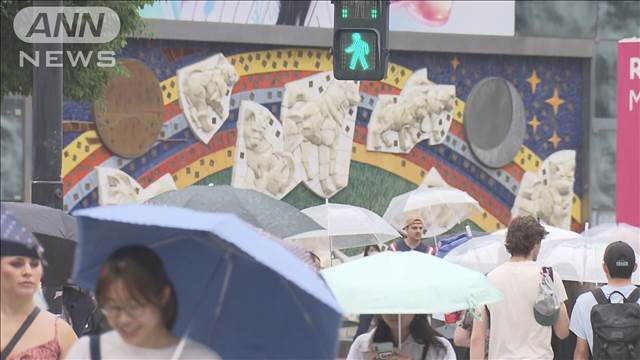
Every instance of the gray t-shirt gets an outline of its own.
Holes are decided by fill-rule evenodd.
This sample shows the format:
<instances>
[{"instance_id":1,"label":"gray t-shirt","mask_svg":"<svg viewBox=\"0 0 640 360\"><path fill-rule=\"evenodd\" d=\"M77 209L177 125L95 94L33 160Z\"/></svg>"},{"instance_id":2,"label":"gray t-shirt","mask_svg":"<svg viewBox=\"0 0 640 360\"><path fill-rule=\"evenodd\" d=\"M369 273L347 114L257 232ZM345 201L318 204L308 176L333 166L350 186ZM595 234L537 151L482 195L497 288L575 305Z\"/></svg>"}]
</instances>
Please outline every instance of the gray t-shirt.
<instances>
[{"instance_id":1,"label":"gray t-shirt","mask_svg":"<svg viewBox=\"0 0 640 360\"><path fill-rule=\"evenodd\" d=\"M592 293L590 291L580 295L577 299L572 311L570 322L570 330L578 337L587 341L591 350L593 350L593 332L590 317L592 307L598 303ZM610 295L615 291L618 291L628 297L635 288L635 286L631 284L623 287L615 287L607 285L603 286L602 289L607 299L611 295L610 299L612 303L619 303L623 302L623 298L618 293ZM637 302L640 303L640 298Z\"/></svg>"},{"instance_id":2,"label":"gray t-shirt","mask_svg":"<svg viewBox=\"0 0 640 360\"><path fill-rule=\"evenodd\" d=\"M116 331L110 331L100 336L101 359L172 359L179 344L165 348L153 349L134 346L126 343ZM204 346L194 341L187 339L181 354L177 359L221 359L218 355ZM85 336L81 338L72 346L67 355L66 359L90 359L90 338Z\"/></svg>"}]
</instances>

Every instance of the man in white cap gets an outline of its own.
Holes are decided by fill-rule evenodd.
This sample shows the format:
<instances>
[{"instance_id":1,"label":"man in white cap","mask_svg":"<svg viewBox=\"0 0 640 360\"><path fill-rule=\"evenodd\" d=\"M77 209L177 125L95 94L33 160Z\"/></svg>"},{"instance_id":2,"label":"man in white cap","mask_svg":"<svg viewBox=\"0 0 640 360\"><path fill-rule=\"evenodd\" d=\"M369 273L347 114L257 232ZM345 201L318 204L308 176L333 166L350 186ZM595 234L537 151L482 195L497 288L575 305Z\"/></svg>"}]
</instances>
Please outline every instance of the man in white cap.
<instances>
[{"instance_id":1,"label":"man in white cap","mask_svg":"<svg viewBox=\"0 0 640 360\"><path fill-rule=\"evenodd\" d=\"M426 244L422 239L424 228L424 223L421 217L415 216L410 216L405 219L404 225L402 229L404 233L404 237L393 242L390 246L392 251L412 251L410 250L418 251L432 255L436 252L434 247Z\"/></svg>"}]
</instances>

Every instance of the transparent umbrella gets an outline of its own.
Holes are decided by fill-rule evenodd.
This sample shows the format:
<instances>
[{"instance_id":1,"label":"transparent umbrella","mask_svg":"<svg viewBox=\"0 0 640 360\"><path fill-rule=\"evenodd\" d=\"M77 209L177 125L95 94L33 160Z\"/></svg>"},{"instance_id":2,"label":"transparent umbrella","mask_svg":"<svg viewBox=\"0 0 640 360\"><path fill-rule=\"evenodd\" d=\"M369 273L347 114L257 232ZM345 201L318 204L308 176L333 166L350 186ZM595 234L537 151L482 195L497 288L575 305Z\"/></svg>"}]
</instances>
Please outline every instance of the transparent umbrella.
<instances>
[{"instance_id":1,"label":"transparent umbrella","mask_svg":"<svg viewBox=\"0 0 640 360\"><path fill-rule=\"evenodd\" d=\"M446 187L430 187L426 185L422 185L416 189L397 196L392 199L383 217L386 220L400 231L407 216L418 216L422 218L425 223L425 232L424 236L435 236L444 233L461 221L470 216L475 212L481 210L477 201L465 192L454 188Z\"/></svg>"},{"instance_id":2,"label":"transparent umbrella","mask_svg":"<svg viewBox=\"0 0 640 360\"><path fill-rule=\"evenodd\" d=\"M509 256L504 245L507 233L507 229L502 229L488 235L472 238L466 242L450 251L444 258L447 261L473 269L486 274L509 259ZM552 241L557 241L561 242L583 238L580 234L567 230L546 225L543 225L549 234L543 240L541 249L544 249L547 242ZM564 280L566 274L560 269L558 269Z\"/></svg>"},{"instance_id":3,"label":"transparent umbrella","mask_svg":"<svg viewBox=\"0 0 640 360\"><path fill-rule=\"evenodd\" d=\"M291 241L307 250L320 253L337 249L342 249L382 243L398 237L398 232L381 217L367 209L350 205L330 203L308 208L301 211L323 227L323 230L314 231L298 234L285 239Z\"/></svg>"},{"instance_id":4,"label":"transparent umbrella","mask_svg":"<svg viewBox=\"0 0 640 360\"><path fill-rule=\"evenodd\" d=\"M602 265L605 249L611 243L617 241L627 242L634 250L636 254L636 263L640 262L640 228L625 224L602 224L584 232L582 237L567 241L554 240L545 242L538 257L539 261L557 268L562 275L563 279L583 282L600 283L606 283L607 281ZM632 282L640 285L640 271L632 273Z\"/></svg>"}]
</instances>

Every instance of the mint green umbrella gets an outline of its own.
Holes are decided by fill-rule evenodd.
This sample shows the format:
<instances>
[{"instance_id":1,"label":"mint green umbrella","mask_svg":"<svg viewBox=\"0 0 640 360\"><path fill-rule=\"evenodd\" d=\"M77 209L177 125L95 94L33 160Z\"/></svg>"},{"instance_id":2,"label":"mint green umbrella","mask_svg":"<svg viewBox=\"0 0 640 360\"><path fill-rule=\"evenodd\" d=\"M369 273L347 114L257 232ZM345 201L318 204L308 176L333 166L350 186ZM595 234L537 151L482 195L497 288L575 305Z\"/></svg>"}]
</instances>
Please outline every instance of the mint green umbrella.
<instances>
[{"instance_id":1,"label":"mint green umbrella","mask_svg":"<svg viewBox=\"0 0 640 360\"><path fill-rule=\"evenodd\" d=\"M389 251L356 260L320 271L323 277L336 298L344 313L367 314L412 314L445 313L471 308L501 300L503 295L479 272L456 265L437 257L414 251L404 252L393 252Z\"/></svg>"}]
</instances>

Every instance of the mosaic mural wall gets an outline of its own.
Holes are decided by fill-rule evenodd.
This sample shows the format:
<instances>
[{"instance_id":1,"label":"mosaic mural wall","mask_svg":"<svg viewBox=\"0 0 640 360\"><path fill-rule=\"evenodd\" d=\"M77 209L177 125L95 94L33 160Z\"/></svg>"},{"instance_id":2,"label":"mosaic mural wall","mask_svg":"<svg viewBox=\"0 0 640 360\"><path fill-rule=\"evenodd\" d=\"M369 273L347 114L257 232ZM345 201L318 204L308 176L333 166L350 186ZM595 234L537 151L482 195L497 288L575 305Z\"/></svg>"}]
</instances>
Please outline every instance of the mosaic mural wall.
<instances>
[{"instance_id":1,"label":"mosaic mural wall","mask_svg":"<svg viewBox=\"0 0 640 360\"><path fill-rule=\"evenodd\" d=\"M580 151L583 104L582 98L584 83L581 59L433 53L396 52L391 54L388 77L379 82L364 81L358 84L360 99L355 111L355 128L346 130L353 135L347 187L331 193L330 201L367 207L382 216L392 197L419 186L430 169L435 168L449 185L466 191L479 202L483 211L468 220L474 227L488 232L504 227L509 221L526 172L544 175L543 161L560 150L576 150L574 189L569 201L571 227L576 230L582 228L581 209L582 187L581 166L585 160ZM130 188L134 198L161 179L168 189L166 173L170 175L178 189L194 184L231 184L236 151L238 118L243 103L254 102L255 113L266 112L269 118L282 121L281 109L288 85L331 70L331 57L326 49L293 48L153 40L132 40L119 58L139 60L152 70L159 82L163 103L163 124L155 141L144 154L134 158L123 158L114 154L103 144L96 125L93 104L65 101L63 122L64 136L63 164L64 210L69 211L97 205L99 200L97 167L121 169L123 186ZM429 140L419 142L407 153L392 153L367 150L367 126L380 96L399 96L412 75L426 68L429 81L439 85L454 85L456 97L449 129L441 143L429 145ZM526 127L523 144L511 162L498 169L487 168L474 157L465 139L464 121L465 103L473 86L488 77L497 77L510 81L523 101ZM210 58L221 52L239 77L230 80L230 93L223 94L226 119L207 143L195 136L181 107L177 71ZM300 208L321 204L326 200L299 182L295 187L279 194L282 199ZM127 106L136 105L136 96L130 94Z\"/></svg>"}]
</instances>

